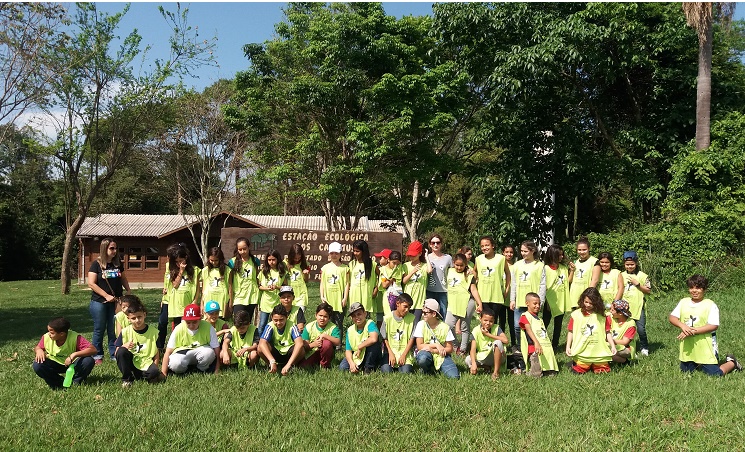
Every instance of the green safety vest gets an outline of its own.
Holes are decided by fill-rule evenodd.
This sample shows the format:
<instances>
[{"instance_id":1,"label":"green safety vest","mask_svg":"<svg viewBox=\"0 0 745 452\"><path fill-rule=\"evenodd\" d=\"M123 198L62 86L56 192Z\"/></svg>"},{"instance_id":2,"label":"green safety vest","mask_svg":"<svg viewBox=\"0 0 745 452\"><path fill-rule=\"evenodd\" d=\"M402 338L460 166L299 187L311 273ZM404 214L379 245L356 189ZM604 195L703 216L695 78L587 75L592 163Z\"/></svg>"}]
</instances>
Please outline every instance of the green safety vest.
<instances>
[{"instance_id":1,"label":"green safety vest","mask_svg":"<svg viewBox=\"0 0 745 452\"><path fill-rule=\"evenodd\" d=\"M618 288L618 278L621 272L617 269L611 269L608 275L601 271L598 287L601 297L605 305L611 304L615 299Z\"/></svg>"},{"instance_id":2,"label":"green safety vest","mask_svg":"<svg viewBox=\"0 0 745 452\"><path fill-rule=\"evenodd\" d=\"M130 325L125 328L121 332L123 344L132 341L135 345L131 352L133 356L133 363L136 368L143 371L147 370L154 363L154 358L158 350L156 343L158 332L156 328L149 326L144 334L139 333Z\"/></svg>"},{"instance_id":3,"label":"green safety vest","mask_svg":"<svg viewBox=\"0 0 745 452\"><path fill-rule=\"evenodd\" d=\"M386 333L386 339L397 361L405 349L412 336L414 325L414 315L408 312L400 321L395 318L393 313L384 317ZM406 364L414 365L414 359L410 352L406 358Z\"/></svg>"},{"instance_id":4,"label":"green safety vest","mask_svg":"<svg viewBox=\"0 0 745 452\"><path fill-rule=\"evenodd\" d=\"M573 322L571 351L573 360L585 363L605 363L611 360L611 351L609 345L606 340L605 321L606 317L602 314L592 313L588 316L583 315L581 308L573 311L571 317Z\"/></svg>"},{"instance_id":5,"label":"green safety vest","mask_svg":"<svg viewBox=\"0 0 745 452\"><path fill-rule=\"evenodd\" d=\"M504 269L506 261L503 255L497 253L490 259L482 254L475 258L475 266L478 272L477 279L477 287L479 295L483 303L495 303L506 304L509 300L504 299L505 272Z\"/></svg>"},{"instance_id":6,"label":"green safety vest","mask_svg":"<svg viewBox=\"0 0 745 452\"><path fill-rule=\"evenodd\" d=\"M447 342L447 336L450 329L448 325L440 320L434 331L425 320L420 320L423 322L422 337L424 343L430 343L428 344L438 343L443 346L445 346ZM439 370L445 359L438 353L431 353L433 357L435 369Z\"/></svg>"},{"instance_id":7,"label":"green safety vest","mask_svg":"<svg viewBox=\"0 0 745 452\"><path fill-rule=\"evenodd\" d=\"M67 338L61 346L57 345L56 341L51 339L48 333L44 334L44 348L48 358L60 364L64 365L66 359L73 353L77 352L77 342L79 334L71 330L68 330Z\"/></svg>"},{"instance_id":8,"label":"green safety vest","mask_svg":"<svg viewBox=\"0 0 745 452\"><path fill-rule=\"evenodd\" d=\"M624 337L629 328L636 327L634 320L630 318L621 324L619 324L617 320L611 317L611 332L614 340ZM635 359L636 355L636 334L629 343L628 346L631 352L631 355L630 359ZM616 344L616 349L619 351L624 350L627 346Z\"/></svg>"},{"instance_id":9,"label":"green safety vest","mask_svg":"<svg viewBox=\"0 0 745 452\"><path fill-rule=\"evenodd\" d=\"M266 313L271 313L274 307L280 303L279 298L278 290L274 290L270 291L266 290L262 290L260 300L260 311ZM268 277L262 272L260 272L259 277L261 286L269 286L273 284L279 287L281 280L280 274L278 270L270 269Z\"/></svg>"},{"instance_id":10,"label":"green safety vest","mask_svg":"<svg viewBox=\"0 0 745 452\"><path fill-rule=\"evenodd\" d=\"M371 267L369 279L365 279L364 264L353 259L349 264L350 283L349 300L349 305L358 302L362 304L366 312L374 312L373 295L374 290L377 285L377 277L376 273L377 263L373 261Z\"/></svg>"},{"instance_id":11,"label":"green safety vest","mask_svg":"<svg viewBox=\"0 0 745 452\"><path fill-rule=\"evenodd\" d=\"M303 271L299 263L291 267L287 261L285 262L288 268L288 277L290 285L293 289L294 295L294 304L297 306L306 307L308 300L308 292L306 283L303 275Z\"/></svg>"},{"instance_id":12,"label":"green safety vest","mask_svg":"<svg viewBox=\"0 0 745 452\"><path fill-rule=\"evenodd\" d=\"M454 267L446 269L446 279L448 303L448 310L455 316L465 318L468 304L471 297L470 287L474 276L470 275L465 272L461 273L457 273Z\"/></svg>"},{"instance_id":13,"label":"green safety vest","mask_svg":"<svg viewBox=\"0 0 745 452\"><path fill-rule=\"evenodd\" d=\"M342 303L344 292L348 279L348 267L341 265L335 265L332 261L322 267L321 274L321 284L324 289L324 294L327 301L335 312L343 312Z\"/></svg>"},{"instance_id":14,"label":"green safety vest","mask_svg":"<svg viewBox=\"0 0 745 452\"><path fill-rule=\"evenodd\" d=\"M354 356L354 352L358 351L358 346L369 337L368 327L372 323L372 320L367 320L361 331L357 330L354 324L349 327L347 331L347 336ZM363 361L366 349L360 351L358 358L354 359L355 364L360 365Z\"/></svg>"},{"instance_id":15,"label":"green safety vest","mask_svg":"<svg viewBox=\"0 0 745 452\"><path fill-rule=\"evenodd\" d=\"M203 288L203 298L204 302L212 300L219 304L220 308L219 316L223 316L225 307L229 299L229 293L230 269L226 266L224 274L221 276L219 272L219 268L212 268L204 267L201 273Z\"/></svg>"},{"instance_id":16,"label":"green safety vest","mask_svg":"<svg viewBox=\"0 0 745 452\"><path fill-rule=\"evenodd\" d=\"M542 320L528 312L524 312L524 316L528 321L528 325L536 337L543 353L538 355L540 364L541 370L546 371L559 371L558 364L553 349L551 341L548 336L545 326ZM525 363L529 366L527 334L521 327L521 343L525 345L521 347L521 352Z\"/></svg>"},{"instance_id":17,"label":"green safety vest","mask_svg":"<svg viewBox=\"0 0 745 452\"><path fill-rule=\"evenodd\" d=\"M531 292L538 293L542 276L543 263L538 261L533 261L527 264L524 260L520 260L514 266L516 282L516 307L526 307L526 303L525 298L527 294Z\"/></svg>"},{"instance_id":18,"label":"green safety vest","mask_svg":"<svg viewBox=\"0 0 745 452\"><path fill-rule=\"evenodd\" d=\"M320 335L324 333L331 337L336 326L333 322L329 321L325 328L321 329L318 325L317 321L313 321L306 326L304 330L308 332L308 343L315 341ZM307 352L305 357L307 358L314 354L320 348L314 347Z\"/></svg>"},{"instance_id":19,"label":"green safety vest","mask_svg":"<svg viewBox=\"0 0 745 452\"><path fill-rule=\"evenodd\" d=\"M183 321L173 330L172 335L175 335L175 347L174 352L195 349L204 346L210 346L210 331L212 327L207 321L201 320L197 331L193 336L188 330L187 324Z\"/></svg>"},{"instance_id":20,"label":"green safety vest","mask_svg":"<svg viewBox=\"0 0 745 452\"><path fill-rule=\"evenodd\" d=\"M168 316L171 318L182 317L184 309L187 305L192 304L198 288L198 281L200 277L200 269L197 267L193 267L194 275L192 279L189 279L188 274L184 273L181 280L178 288L173 288L172 281L171 283L169 274L168 285L170 285L170 290L171 296L169 301Z\"/></svg>"},{"instance_id":21,"label":"green safety vest","mask_svg":"<svg viewBox=\"0 0 745 452\"><path fill-rule=\"evenodd\" d=\"M115 314L115 320L120 326L123 329L130 325L130 322L127 316L124 312L125 311L119 311L119 312Z\"/></svg>"},{"instance_id":22,"label":"green safety vest","mask_svg":"<svg viewBox=\"0 0 745 452\"><path fill-rule=\"evenodd\" d=\"M252 345L256 329L256 325L250 324L243 339L235 326L230 327L230 332L232 336L229 346L231 351L231 363L233 364L238 363L239 367L246 367L248 355L246 354L240 357L236 356L236 352L243 348L247 348Z\"/></svg>"},{"instance_id":23,"label":"green safety vest","mask_svg":"<svg viewBox=\"0 0 745 452\"><path fill-rule=\"evenodd\" d=\"M642 310L644 307L644 293L635 286L629 282L632 276L639 281L640 286L645 285L648 279L648 275L640 271L636 275L632 275L625 271L621 273L621 274L625 284L624 289L623 299L629 303L629 309L634 320L639 320L641 316Z\"/></svg>"},{"instance_id":24,"label":"green safety vest","mask_svg":"<svg viewBox=\"0 0 745 452\"><path fill-rule=\"evenodd\" d=\"M712 333L706 333L687 337L680 341L680 349L679 358L681 362L693 362L699 364L718 364L718 361L715 346L716 342L715 337ZM680 320L691 328L699 328L707 324L710 310L714 303L711 299L705 299L694 304L690 298L686 298L681 301Z\"/></svg>"},{"instance_id":25,"label":"green safety vest","mask_svg":"<svg viewBox=\"0 0 745 452\"><path fill-rule=\"evenodd\" d=\"M553 318L566 312L571 312L573 307L570 301L568 277L568 268L565 264L560 264L555 271L548 266L544 266L546 277L546 301L549 305Z\"/></svg>"},{"instance_id":26,"label":"green safety vest","mask_svg":"<svg viewBox=\"0 0 745 452\"><path fill-rule=\"evenodd\" d=\"M569 300L572 307L578 307L579 298L583 291L589 287L591 281L593 269L598 259L595 257L591 256L582 263L578 260L574 261L575 269L572 282L570 286L570 296Z\"/></svg>"},{"instance_id":27,"label":"green safety vest","mask_svg":"<svg viewBox=\"0 0 745 452\"><path fill-rule=\"evenodd\" d=\"M279 351L282 355L286 355L294 344L294 340L292 338L292 331L293 325L288 321L286 324L283 332L280 332L274 323L270 322L269 324L273 330L272 343L275 349Z\"/></svg>"},{"instance_id":28,"label":"green safety vest","mask_svg":"<svg viewBox=\"0 0 745 452\"><path fill-rule=\"evenodd\" d=\"M485 336L481 330L481 326L477 325L472 331L473 340L476 342L476 359L482 363L494 350L498 341ZM497 335L499 326L495 323L490 329L490 334Z\"/></svg>"},{"instance_id":29,"label":"green safety vest","mask_svg":"<svg viewBox=\"0 0 745 452\"><path fill-rule=\"evenodd\" d=\"M251 261L242 261L240 271L233 269L231 273L233 281L234 301L234 305L249 305L258 303L259 293L258 284L256 278L258 268L252 258ZM235 257L230 260L231 265L235 266Z\"/></svg>"},{"instance_id":30,"label":"green safety vest","mask_svg":"<svg viewBox=\"0 0 745 452\"><path fill-rule=\"evenodd\" d=\"M426 298L426 290L428 283L428 273L421 268L420 271L414 274L404 286L404 292L410 295L413 301L412 310L417 309L422 309ZM415 266L410 263L412 262L405 262L405 274L409 274ZM423 261L422 266L423 267L427 264Z\"/></svg>"}]
</instances>

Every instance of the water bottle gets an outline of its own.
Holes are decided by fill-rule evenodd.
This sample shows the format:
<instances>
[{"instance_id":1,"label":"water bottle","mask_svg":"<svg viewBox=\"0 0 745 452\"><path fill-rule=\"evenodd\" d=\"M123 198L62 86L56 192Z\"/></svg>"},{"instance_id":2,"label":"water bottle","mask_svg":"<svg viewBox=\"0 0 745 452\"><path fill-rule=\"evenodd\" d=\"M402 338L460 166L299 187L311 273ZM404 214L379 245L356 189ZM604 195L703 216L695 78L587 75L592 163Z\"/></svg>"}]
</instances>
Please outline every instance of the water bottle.
<instances>
[{"instance_id":1,"label":"water bottle","mask_svg":"<svg viewBox=\"0 0 745 452\"><path fill-rule=\"evenodd\" d=\"M72 383L75 372L74 365L75 367L75 362L73 362L67 369L65 373L65 377L63 383L63 387L68 388L72 385Z\"/></svg>"}]
</instances>

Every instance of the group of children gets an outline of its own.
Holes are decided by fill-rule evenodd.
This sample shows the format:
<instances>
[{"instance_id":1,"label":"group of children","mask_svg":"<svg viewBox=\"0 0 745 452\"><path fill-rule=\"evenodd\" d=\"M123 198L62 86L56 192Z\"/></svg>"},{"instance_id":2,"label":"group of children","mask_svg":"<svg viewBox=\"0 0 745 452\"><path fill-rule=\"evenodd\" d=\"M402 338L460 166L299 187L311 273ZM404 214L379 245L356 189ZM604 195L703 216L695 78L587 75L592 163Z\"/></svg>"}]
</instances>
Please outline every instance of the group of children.
<instances>
[{"instance_id":1,"label":"group of children","mask_svg":"<svg viewBox=\"0 0 745 452\"><path fill-rule=\"evenodd\" d=\"M623 254L625 272L613 269L613 259L607 252L593 258L586 238L577 241L578 260L566 263L562 248L551 244L539 262L535 244L528 240L519 246L523 259L513 264L514 248L507 246L498 255L493 238L486 236L480 239L481 254L473 261L471 248L460 248L449 267L433 262L420 241L409 245L404 263L400 252L384 249L373 260L366 241L353 242L354 257L348 265L341 264L341 244L329 244L329 262L321 270L320 303L315 310L315 320L306 324L308 266L301 246L293 246L285 261L275 249L267 254L262 264L251 254L249 240L238 238L233 258L225 264L220 248L212 248L205 269L194 267L184 244L170 246L158 330L146 325L146 308L136 296L123 295L116 323L115 357L125 388L138 378L157 384L170 375L193 371L218 373L223 366L250 367L262 360L270 372L287 375L293 366L330 368L337 348L345 351L338 368L355 374L375 371L411 373L416 365L425 375L438 372L451 379L461 377L452 355L464 355L466 368L475 375L481 367L497 379L510 356L512 371L537 376L556 374L560 370L555 356L564 314L569 314L566 350L574 373L608 373L611 362L626 363L648 352L644 295L651 292L650 278L639 269L637 254L631 250ZM716 339L719 316L717 305L703 297L709 282L697 275L688 279L690 298L682 299L668 320L679 329L681 371L701 369L708 374L720 376L742 367L732 354L719 366ZM66 319L54 318L37 346L33 370L53 388L62 388L62 373L74 366L73 384L83 382L91 371L96 348L72 330ZM445 305L430 292L429 278L437 278L446 291ZM345 310L352 323L342 336ZM167 319L173 320L173 329L166 345ZM509 322L513 352L507 353L510 341L504 331ZM478 325L470 329L473 313L479 313ZM554 320L553 336L549 336L546 326ZM260 311L257 327L253 322L256 306ZM438 234L429 240L443 244ZM224 320L232 316L232 327Z\"/></svg>"}]
</instances>

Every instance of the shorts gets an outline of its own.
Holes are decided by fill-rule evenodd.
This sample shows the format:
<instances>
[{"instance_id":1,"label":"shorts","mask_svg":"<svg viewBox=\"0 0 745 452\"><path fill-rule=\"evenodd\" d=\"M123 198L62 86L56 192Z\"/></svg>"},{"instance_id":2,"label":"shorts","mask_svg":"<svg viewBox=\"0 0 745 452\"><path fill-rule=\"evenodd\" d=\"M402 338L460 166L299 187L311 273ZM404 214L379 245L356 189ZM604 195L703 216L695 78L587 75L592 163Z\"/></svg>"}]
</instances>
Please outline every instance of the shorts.
<instances>
[{"instance_id":1,"label":"shorts","mask_svg":"<svg viewBox=\"0 0 745 452\"><path fill-rule=\"evenodd\" d=\"M584 374L591 370L596 374L605 373L610 372L610 366L608 362L596 363L585 363L578 361L572 363L572 371L579 374Z\"/></svg>"}]
</instances>

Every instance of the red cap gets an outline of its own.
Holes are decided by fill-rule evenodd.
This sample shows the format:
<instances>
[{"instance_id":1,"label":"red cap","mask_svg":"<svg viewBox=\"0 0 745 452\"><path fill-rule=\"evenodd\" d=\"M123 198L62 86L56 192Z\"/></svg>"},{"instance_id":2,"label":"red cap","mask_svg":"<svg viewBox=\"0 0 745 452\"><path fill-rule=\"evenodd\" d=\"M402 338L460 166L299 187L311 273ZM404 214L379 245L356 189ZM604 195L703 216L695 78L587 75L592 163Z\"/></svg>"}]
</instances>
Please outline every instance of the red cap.
<instances>
[{"instance_id":1,"label":"red cap","mask_svg":"<svg viewBox=\"0 0 745 452\"><path fill-rule=\"evenodd\" d=\"M375 253L374 256L377 257L384 257L389 260L392 250L388 249L384 249L378 253Z\"/></svg>"},{"instance_id":2,"label":"red cap","mask_svg":"<svg viewBox=\"0 0 745 452\"><path fill-rule=\"evenodd\" d=\"M406 253L406 256L419 256L422 254L423 248L422 244L418 241L415 241L410 244Z\"/></svg>"},{"instance_id":3,"label":"red cap","mask_svg":"<svg viewBox=\"0 0 745 452\"><path fill-rule=\"evenodd\" d=\"M188 321L199 320L201 319L201 315L200 306L196 304L189 304L184 308L184 312L182 318L182 320Z\"/></svg>"}]
</instances>

